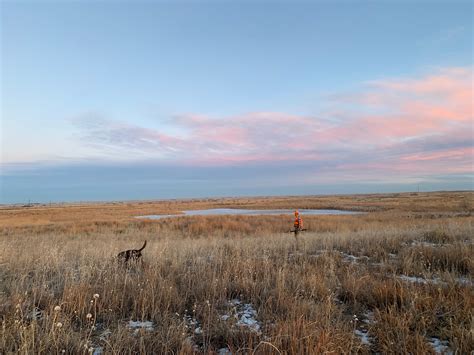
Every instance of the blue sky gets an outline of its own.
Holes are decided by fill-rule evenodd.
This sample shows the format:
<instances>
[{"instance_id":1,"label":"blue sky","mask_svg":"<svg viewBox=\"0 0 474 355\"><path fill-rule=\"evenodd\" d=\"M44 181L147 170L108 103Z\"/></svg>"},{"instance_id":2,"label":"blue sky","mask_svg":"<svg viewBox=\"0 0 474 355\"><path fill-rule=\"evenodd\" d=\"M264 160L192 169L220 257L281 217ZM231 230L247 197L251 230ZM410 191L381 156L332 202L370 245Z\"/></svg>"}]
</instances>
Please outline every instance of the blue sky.
<instances>
[{"instance_id":1,"label":"blue sky","mask_svg":"<svg viewBox=\"0 0 474 355\"><path fill-rule=\"evenodd\" d=\"M1 107L2 149L0 202L84 200L189 197L194 196L374 192L411 190L420 183L428 189L472 189L472 132L473 4L467 1L268 2L74 1L4 1L1 5Z\"/></svg>"}]
</instances>

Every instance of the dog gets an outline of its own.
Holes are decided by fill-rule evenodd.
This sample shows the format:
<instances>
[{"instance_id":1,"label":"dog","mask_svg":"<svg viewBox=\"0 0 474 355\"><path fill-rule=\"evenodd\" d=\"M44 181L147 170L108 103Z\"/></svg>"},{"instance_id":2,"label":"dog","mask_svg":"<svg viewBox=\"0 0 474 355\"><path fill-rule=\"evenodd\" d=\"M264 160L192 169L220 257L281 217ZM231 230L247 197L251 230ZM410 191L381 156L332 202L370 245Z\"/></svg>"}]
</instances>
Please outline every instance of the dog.
<instances>
[{"instance_id":1,"label":"dog","mask_svg":"<svg viewBox=\"0 0 474 355\"><path fill-rule=\"evenodd\" d=\"M125 265L129 264L129 262L137 262L142 260L142 250L146 247L147 243L146 239L143 245L140 249L132 249L120 252L117 256L117 258L119 262Z\"/></svg>"}]
</instances>

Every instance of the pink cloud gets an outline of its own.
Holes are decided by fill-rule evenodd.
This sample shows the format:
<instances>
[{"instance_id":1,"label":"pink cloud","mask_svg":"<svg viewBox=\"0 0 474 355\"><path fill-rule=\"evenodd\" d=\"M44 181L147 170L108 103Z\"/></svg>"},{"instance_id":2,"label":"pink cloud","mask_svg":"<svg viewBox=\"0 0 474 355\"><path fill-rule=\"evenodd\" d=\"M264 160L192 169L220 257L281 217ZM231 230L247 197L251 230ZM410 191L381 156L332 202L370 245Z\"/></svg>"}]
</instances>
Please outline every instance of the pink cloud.
<instances>
[{"instance_id":1,"label":"pink cloud","mask_svg":"<svg viewBox=\"0 0 474 355\"><path fill-rule=\"evenodd\" d=\"M471 160L471 164L474 157L474 147L462 147L464 148L443 150L435 152L421 152L419 153L406 155L401 157L401 161L414 161L421 162L419 161L442 160L450 159L457 160Z\"/></svg>"},{"instance_id":2,"label":"pink cloud","mask_svg":"<svg viewBox=\"0 0 474 355\"><path fill-rule=\"evenodd\" d=\"M371 142L376 144L381 141L398 141L412 137L449 133L453 127L459 126L469 130L473 119L473 72L472 68L446 68L438 71L437 73L418 78L392 79L388 80L371 82L364 91L345 95L337 95L335 99L337 103L344 103L356 106L359 116L346 125L334 128L330 134L332 138L342 137L352 135L352 139L360 142L369 137Z\"/></svg>"},{"instance_id":3,"label":"pink cloud","mask_svg":"<svg viewBox=\"0 0 474 355\"><path fill-rule=\"evenodd\" d=\"M432 97L432 95L436 95L445 96L446 94L450 95L459 91L470 87L472 82L473 73L472 72L472 68L466 67L439 68L436 73L427 75L421 78L402 78L374 81L370 82L376 87L384 90L388 90L406 95L422 95L425 97Z\"/></svg>"},{"instance_id":4,"label":"pink cloud","mask_svg":"<svg viewBox=\"0 0 474 355\"><path fill-rule=\"evenodd\" d=\"M338 120L332 121L329 115L296 115L278 112L252 112L236 116L214 117L198 114L187 114L176 117L173 122L173 134L161 129L144 128L124 123L104 121L83 127L89 141L123 150L127 154L134 152L145 156L172 160L190 164L242 164L250 162L263 164L274 162L310 162L318 166L319 172L325 169L341 173L357 170L378 172L429 173L472 172L473 68L444 68L430 74L414 78L401 78L373 81L356 92L340 95L333 95L336 104L345 103L344 110L338 109ZM343 120L344 115L351 119Z\"/></svg>"}]
</instances>

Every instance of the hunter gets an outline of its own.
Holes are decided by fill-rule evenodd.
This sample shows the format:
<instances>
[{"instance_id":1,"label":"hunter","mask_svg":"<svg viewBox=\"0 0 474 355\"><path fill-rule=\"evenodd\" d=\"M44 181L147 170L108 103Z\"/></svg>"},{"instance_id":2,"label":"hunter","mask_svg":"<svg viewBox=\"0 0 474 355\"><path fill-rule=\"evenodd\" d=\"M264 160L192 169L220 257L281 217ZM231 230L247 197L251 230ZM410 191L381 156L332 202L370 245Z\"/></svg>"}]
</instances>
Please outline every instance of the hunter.
<instances>
[{"instance_id":1,"label":"hunter","mask_svg":"<svg viewBox=\"0 0 474 355\"><path fill-rule=\"evenodd\" d=\"M294 226L295 231L298 231L303 229L303 221L300 215L298 210L295 210L294 215L295 215Z\"/></svg>"}]
</instances>

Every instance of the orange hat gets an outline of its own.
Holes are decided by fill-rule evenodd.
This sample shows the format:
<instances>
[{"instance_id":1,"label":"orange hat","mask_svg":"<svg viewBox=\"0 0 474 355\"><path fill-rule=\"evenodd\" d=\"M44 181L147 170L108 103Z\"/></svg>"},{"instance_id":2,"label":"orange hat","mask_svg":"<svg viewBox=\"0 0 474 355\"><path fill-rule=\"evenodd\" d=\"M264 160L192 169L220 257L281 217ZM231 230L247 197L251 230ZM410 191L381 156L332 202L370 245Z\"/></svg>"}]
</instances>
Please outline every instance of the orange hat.
<instances>
[{"instance_id":1,"label":"orange hat","mask_svg":"<svg viewBox=\"0 0 474 355\"><path fill-rule=\"evenodd\" d=\"M298 210L294 210L296 211L294 212L295 216L299 215L299 211Z\"/></svg>"}]
</instances>

